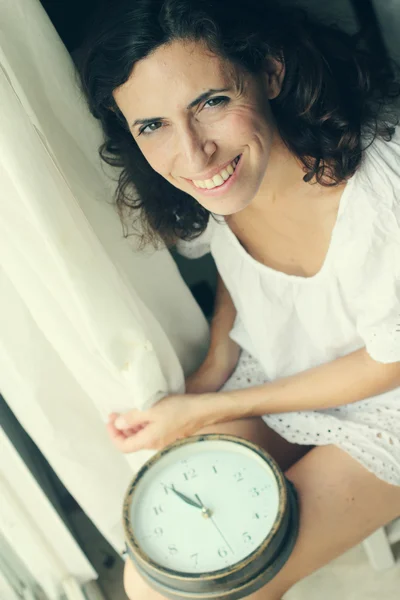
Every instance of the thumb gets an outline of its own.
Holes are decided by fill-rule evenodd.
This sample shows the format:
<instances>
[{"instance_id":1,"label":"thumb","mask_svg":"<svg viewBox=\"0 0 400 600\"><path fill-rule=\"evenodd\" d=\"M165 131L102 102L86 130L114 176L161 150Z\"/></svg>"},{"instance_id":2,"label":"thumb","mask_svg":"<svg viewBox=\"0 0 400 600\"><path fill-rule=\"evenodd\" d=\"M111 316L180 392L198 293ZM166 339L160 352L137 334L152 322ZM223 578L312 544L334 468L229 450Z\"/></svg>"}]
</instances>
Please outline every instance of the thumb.
<instances>
[{"instance_id":1,"label":"thumb","mask_svg":"<svg viewBox=\"0 0 400 600\"><path fill-rule=\"evenodd\" d=\"M145 412L137 409L132 410L121 414L117 414L114 421L114 425L117 429L122 430L133 428L143 424L145 421L149 421L145 417Z\"/></svg>"},{"instance_id":2,"label":"thumb","mask_svg":"<svg viewBox=\"0 0 400 600\"><path fill-rule=\"evenodd\" d=\"M154 426L150 425L145 427L134 435L129 436L119 440L118 446L120 451L124 453L131 453L143 450L157 449L157 445L155 441L155 435Z\"/></svg>"}]
</instances>

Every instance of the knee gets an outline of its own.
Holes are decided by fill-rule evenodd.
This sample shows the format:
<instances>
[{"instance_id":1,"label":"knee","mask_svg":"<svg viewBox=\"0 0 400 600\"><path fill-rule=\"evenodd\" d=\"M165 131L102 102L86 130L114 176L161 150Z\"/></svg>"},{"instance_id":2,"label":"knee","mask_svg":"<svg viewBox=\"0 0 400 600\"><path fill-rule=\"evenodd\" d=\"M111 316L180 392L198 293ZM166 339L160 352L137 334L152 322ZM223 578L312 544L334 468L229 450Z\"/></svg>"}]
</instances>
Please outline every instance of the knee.
<instances>
[{"instance_id":1,"label":"knee","mask_svg":"<svg viewBox=\"0 0 400 600\"><path fill-rule=\"evenodd\" d=\"M129 600L133 600L134 596L135 584L135 579L137 575L133 566L130 560L128 559L125 564L124 573L124 586L125 592Z\"/></svg>"},{"instance_id":2,"label":"knee","mask_svg":"<svg viewBox=\"0 0 400 600\"><path fill-rule=\"evenodd\" d=\"M140 576L131 560L127 559L124 570L124 586L125 592L129 600L164 600L164 597L150 587L142 577Z\"/></svg>"},{"instance_id":3,"label":"knee","mask_svg":"<svg viewBox=\"0 0 400 600\"><path fill-rule=\"evenodd\" d=\"M142 577L138 573L132 562L128 559L126 562L124 572L124 586L125 592L129 600L165 600L165 597L149 587ZM278 574L276 578L272 579L268 584L256 592L247 597L250 600L281 600L286 592L294 585L295 581L290 581L290 583L284 579Z\"/></svg>"},{"instance_id":4,"label":"knee","mask_svg":"<svg viewBox=\"0 0 400 600\"><path fill-rule=\"evenodd\" d=\"M126 562L124 572L124 586L125 592L129 600L153 600L152 590L147 585L135 568L132 562L128 559Z\"/></svg>"}]
</instances>

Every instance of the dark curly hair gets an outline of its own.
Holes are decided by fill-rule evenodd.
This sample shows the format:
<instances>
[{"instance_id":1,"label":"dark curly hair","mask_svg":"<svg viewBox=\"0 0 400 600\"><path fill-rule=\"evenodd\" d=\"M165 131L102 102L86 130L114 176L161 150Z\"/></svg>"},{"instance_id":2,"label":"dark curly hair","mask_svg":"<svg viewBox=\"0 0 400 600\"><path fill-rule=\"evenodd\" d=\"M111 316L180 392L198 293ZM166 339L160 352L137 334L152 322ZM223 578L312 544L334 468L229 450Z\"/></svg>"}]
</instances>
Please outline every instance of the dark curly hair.
<instances>
[{"instance_id":1,"label":"dark curly hair","mask_svg":"<svg viewBox=\"0 0 400 600\"><path fill-rule=\"evenodd\" d=\"M286 71L280 95L269 102L280 134L287 147L304 165L306 182L313 180L324 186L335 186L352 176L360 164L366 138L369 144L378 136L390 141L397 123L394 111L388 110L400 94L400 85L396 79L393 61L385 67L368 49L361 35L349 35L335 26L328 26L313 19L302 9L280 6L277 0L248 0L232 4L232 0L115 0L100 13L83 47L79 67L82 86L92 114L100 120L106 139L99 152L105 163L120 168L115 200L123 223L127 217L134 223L139 219L140 225L139 234L143 243L152 242L155 246L160 238L169 246L178 239L192 239L205 230L210 214L193 197L177 189L152 169L140 151L112 95L113 91L127 81L136 62L142 60L158 47L174 40L203 41L212 52L229 61L233 66L255 75L264 72L266 56L284 61Z\"/></svg>"}]
</instances>

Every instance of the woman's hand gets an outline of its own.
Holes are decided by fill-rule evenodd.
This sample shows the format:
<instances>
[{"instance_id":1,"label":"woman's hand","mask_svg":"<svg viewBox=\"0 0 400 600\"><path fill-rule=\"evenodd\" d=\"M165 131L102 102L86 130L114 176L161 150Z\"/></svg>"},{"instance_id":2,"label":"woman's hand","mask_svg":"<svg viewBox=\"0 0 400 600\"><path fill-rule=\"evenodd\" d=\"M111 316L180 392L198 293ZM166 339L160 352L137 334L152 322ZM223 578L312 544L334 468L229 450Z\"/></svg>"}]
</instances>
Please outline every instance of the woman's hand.
<instances>
[{"instance_id":1,"label":"woman's hand","mask_svg":"<svg viewBox=\"0 0 400 600\"><path fill-rule=\"evenodd\" d=\"M225 405L220 395L215 393L224 385L235 368L240 354L240 348L233 342L225 345L220 350L217 357L208 356L198 369L186 379L186 394L168 396L146 411L133 410L123 415L112 414L109 418L108 429L109 434L114 444L121 452L128 453L143 449L151 449L158 450L179 439L193 435L206 426L227 420L232 418L228 410L221 408Z\"/></svg>"},{"instance_id":2,"label":"woman's hand","mask_svg":"<svg viewBox=\"0 0 400 600\"><path fill-rule=\"evenodd\" d=\"M117 449L124 453L129 453L144 449L150 449L159 450L180 438L184 438L194 434L205 427L226 420L222 410L222 404L218 400L218 394L180 394L165 397L151 408L145 411L141 411L136 409L121 415L113 413L109 416L108 430L110 437Z\"/></svg>"}]
</instances>

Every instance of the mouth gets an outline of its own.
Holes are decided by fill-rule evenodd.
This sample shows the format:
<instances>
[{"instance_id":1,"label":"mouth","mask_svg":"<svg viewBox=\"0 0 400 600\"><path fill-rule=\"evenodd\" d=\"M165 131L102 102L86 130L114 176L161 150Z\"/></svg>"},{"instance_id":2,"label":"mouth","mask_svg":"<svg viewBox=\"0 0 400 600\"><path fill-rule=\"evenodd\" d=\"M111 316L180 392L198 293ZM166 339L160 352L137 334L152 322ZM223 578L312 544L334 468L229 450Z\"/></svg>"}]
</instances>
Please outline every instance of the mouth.
<instances>
[{"instance_id":1,"label":"mouth","mask_svg":"<svg viewBox=\"0 0 400 600\"><path fill-rule=\"evenodd\" d=\"M241 162L242 154L240 154L228 165L212 178L204 181L196 180L188 180L196 191L206 195L217 195L225 192L232 186L238 175L238 169Z\"/></svg>"}]
</instances>

